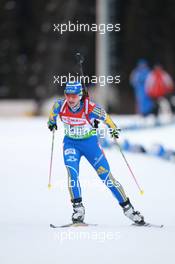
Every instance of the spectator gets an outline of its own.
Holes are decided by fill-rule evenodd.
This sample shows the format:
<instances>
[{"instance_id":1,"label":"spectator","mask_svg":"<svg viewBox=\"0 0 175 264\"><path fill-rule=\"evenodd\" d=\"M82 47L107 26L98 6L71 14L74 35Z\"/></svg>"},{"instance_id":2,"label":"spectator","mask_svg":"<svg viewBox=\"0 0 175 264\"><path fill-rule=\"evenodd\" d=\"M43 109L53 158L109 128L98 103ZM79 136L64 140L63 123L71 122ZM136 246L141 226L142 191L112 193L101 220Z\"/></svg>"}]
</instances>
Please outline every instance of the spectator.
<instances>
[{"instance_id":1,"label":"spectator","mask_svg":"<svg viewBox=\"0 0 175 264\"><path fill-rule=\"evenodd\" d=\"M150 69L148 66L147 61L143 59L140 59L137 64L137 66L132 72L130 76L130 82L133 88L134 88L135 96L137 104L137 111L143 116L148 116L149 114L153 114L157 116L158 112L158 110L157 106L153 100L149 97L145 91L145 82L151 70Z\"/></svg>"},{"instance_id":2,"label":"spectator","mask_svg":"<svg viewBox=\"0 0 175 264\"><path fill-rule=\"evenodd\" d=\"M172 113L175 113L175 109L174 94L174 87L173 80L169 74L163 69L161 65L157 64L156 64L153 69L148 76L145 84L145 88L148 95L154 100L158 103L161 98L166 98L169 103Z\"/></svg>"}]
</instances>

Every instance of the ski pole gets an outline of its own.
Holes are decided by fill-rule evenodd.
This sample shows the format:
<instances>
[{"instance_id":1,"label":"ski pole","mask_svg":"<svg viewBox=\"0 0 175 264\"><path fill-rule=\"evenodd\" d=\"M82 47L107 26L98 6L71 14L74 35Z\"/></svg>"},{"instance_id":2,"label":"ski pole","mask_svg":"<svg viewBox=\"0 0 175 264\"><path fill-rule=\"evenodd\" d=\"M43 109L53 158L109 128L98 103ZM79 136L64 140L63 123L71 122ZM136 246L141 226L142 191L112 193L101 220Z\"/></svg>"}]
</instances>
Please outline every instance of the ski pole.
<instances>
[{"instance_id":1,"label":"ski pole","mask_svg":"<svg viewBox=\"0 0 175 264\"><path fill-rule=\"evenodd\" d=\"M51 184L51 180L52 166L53 155L54 143L54 139L55 129L53 129L52 137L52 141L51 154L50 164L49 173L49 180L48 187L49 189L53 186Z\"/></svg>"},{"instance_id":2,"label":"ski pole","mask_svg":"<svg viewBox=\"0 0 175 264\"><path fill-rule=\"evenodd\" d=\"M116 144L117 144L119 150L128 168L137 186L139 190L141 195L145 194L144 193L143 188L142 190L138 183L136 178L127 160L119 144L116 139L114 139Z\"/></svg>"}]
</instances>

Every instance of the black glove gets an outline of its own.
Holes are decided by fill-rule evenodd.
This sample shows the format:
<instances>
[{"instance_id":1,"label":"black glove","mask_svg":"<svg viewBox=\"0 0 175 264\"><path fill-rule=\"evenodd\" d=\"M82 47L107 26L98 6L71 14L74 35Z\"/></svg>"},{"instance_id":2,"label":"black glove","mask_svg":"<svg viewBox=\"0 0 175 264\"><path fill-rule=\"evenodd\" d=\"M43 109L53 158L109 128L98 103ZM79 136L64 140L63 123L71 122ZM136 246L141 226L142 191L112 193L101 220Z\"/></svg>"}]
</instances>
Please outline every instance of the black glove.
<instances>
[{"instance_id":1,"label":"black glove","mask_svg":"<svg viewBox=\"0 0 175 264\"><path fill-rule=\"evenodd\" d=\"M53 124L50 122L48 122L48 127L50 131L53 131L53 129L57 130L57 124Z\"/></svg>"},{"instance_id":2,"label":"black glove","mask_svg":"<svg viewBox=\"0 0 175 264\"><path fill-rule=\"evenodd\" d=\"M99 122L96 118L94 121L93 127L96 128L98 128L98 126L100 122L100 120Z\"/></svg>"},{"instance_id":3,"label":"black glove","mask_svg":"<svg viewBox=\"0 0 175 264\"><path fill-rule=\"evenodd\" d=\"M115 138L119 138L119 134L121 130L122 129L118 129L116 126L116 129L115 127L111 133L111 136Z\"/></svg>"}]
</instances>

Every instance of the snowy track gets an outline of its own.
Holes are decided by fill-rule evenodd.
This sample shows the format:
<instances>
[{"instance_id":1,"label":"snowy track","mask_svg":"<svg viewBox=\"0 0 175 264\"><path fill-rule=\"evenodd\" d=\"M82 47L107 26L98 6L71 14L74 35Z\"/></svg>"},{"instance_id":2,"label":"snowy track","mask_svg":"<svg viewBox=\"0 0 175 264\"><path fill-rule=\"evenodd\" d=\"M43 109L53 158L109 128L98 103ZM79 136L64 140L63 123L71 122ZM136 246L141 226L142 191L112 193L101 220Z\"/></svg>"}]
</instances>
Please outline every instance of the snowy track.
<instances>
[{"instance_id":1,"label":"snowy track","mask_svg":"<svg viewBox=\"0 0 175 264\"><path fill-rule=\"evenodd\" d=\"M141 197L118 151L114 149L105 151L111 166L113 174L123 185L134 206L143 213L147 221L166 225L161 229L150 229L130 226L130 222L123 214L120 207L106 188L100 181L94 170L90 167L85 159L81 160L80 177L82 184L83 199L86 210L86 222L100 225L95 227L70 228L65 230L54 230L49 227L50 222L59 225L69 223L72 211L67 188L67 177L63 162L62 151L62 131L57 131L54 149L53 172L52 179L53 187L50 191L47 189L51 142L51 133L47 130L45 118L33 118L5 119L1 118L0 123L1 168L0 181L0 264L17 264L60 263L65 264L90 263L130 263L137 264L144 263L155 264L174 263L175 225L175 211L174 206L175 194L174 190L175 182L175 164L139 154L126 153L127 158L133 169L140 184L146 193ZM167 147L175 148L175 126L136 132L126 132L125 136L135 142L148 144L156 141L167 145Z\"/></svg>"}]
</instances>

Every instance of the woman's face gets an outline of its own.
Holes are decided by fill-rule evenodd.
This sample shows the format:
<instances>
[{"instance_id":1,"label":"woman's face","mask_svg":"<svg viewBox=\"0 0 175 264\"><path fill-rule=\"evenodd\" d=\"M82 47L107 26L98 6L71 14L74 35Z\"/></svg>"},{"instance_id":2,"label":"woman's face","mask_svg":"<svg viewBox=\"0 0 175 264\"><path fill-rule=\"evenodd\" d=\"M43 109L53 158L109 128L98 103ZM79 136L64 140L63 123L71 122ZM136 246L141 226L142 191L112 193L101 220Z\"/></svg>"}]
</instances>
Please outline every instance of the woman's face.
<instances>
[{"instance_id":1,"label":"woman's face","mask_svg":"<svg viewBox=\"0 0 175 264\"><path fill-rule=\"evenodd\" d=\"M69 107L73 108L74 107L80 102L80 98L79 95L73 94L65 94L66 99L69 106Z\"/></svg>"}]
</instances>

